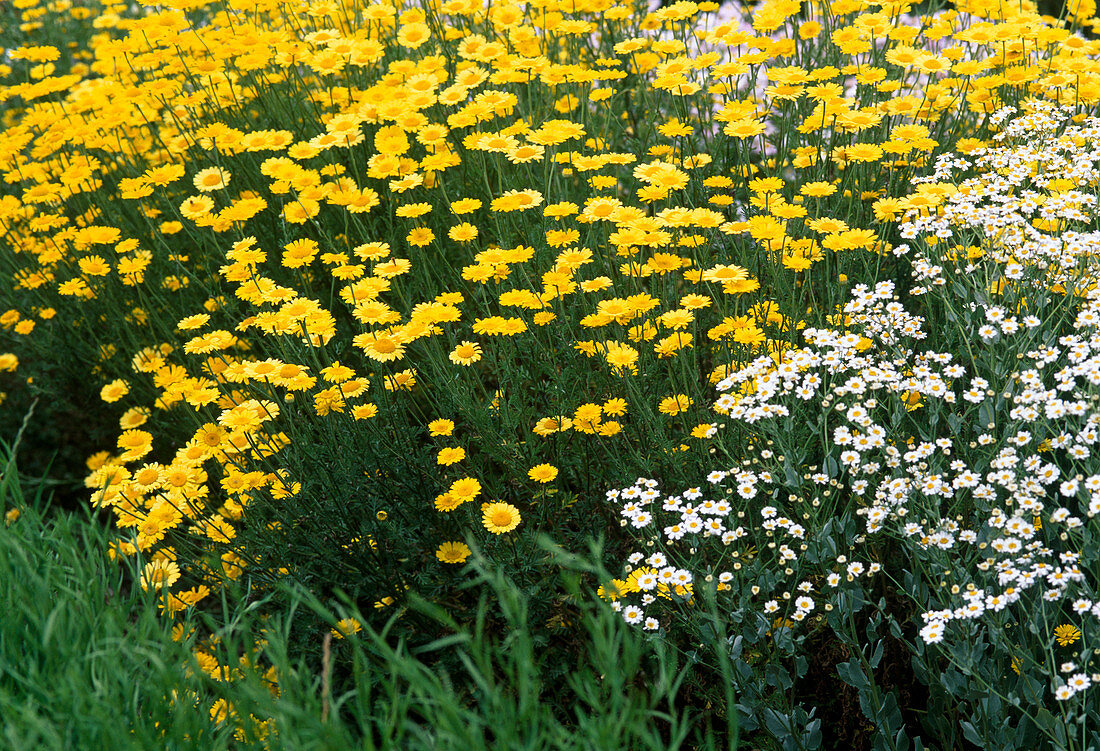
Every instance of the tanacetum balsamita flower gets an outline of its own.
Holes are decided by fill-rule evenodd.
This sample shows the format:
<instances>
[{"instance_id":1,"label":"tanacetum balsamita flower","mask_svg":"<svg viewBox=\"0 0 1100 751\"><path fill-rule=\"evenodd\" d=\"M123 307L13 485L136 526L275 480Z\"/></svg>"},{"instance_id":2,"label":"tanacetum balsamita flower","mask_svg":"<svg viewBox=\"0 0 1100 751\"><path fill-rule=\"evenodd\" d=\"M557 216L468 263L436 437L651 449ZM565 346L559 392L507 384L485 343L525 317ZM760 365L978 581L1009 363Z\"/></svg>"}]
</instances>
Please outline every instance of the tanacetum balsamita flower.
<instances>
[{"instance_id":1,"label":"tanacetum balsamita flower","mask_svg":"<svg viewBox=\"0 0 1100 751\"><path fill-rule=\"evenodd\" d=\"M447 513L452 511L459 507L466 499L457 499L448 492L437 496L434 503L435 509L441 512Z\"/></svg>"},{"instance_id":2,"label":"tanacetum balsamita flower","mask_svg":"<svg viewBox=\"0 0 1100 751\"><path fill-rule=\"evenodd\" d=\"M547 483L552 481L558 476L558 469L552 465L543 463L545 464L539 464L531 468L528 472L528 477L532 480L542 483Z\"/></svg>"},{"instance_id":3,"label":"tanacetum balsamita flower","mask_svg":"<svg viewBox=\"0 0 1100 751\"><path fill-rule=\"evenodd\" d=\"M518 509L510 504L499 501L485 504L483 510L482 523L489 532L499 535L514 530L521 523L521 517Z\"/></svg>"},{"instance_id":4,"label":"tanacetum balsamita flower","mask_svg":"<svg viewBox=\"0 0 1100 751\"><path fill-rule=\"evenodd\" d=\"M448 492L450 496L460 503L472 500L480 494L482 488L481 484L477 479L469 477L464 477L453 482Z\"/></svg>"},{"instance_id":5,"label":"tanacetum balsamita flower","mask_svg":"<svg viewBox=\"0 0 1100 751\"><path fill-rule=\"evenodd\" d=\"M448 466L463 460L467 454L462 447L445 447L438 452L436 460L438 464Z\"/></svg>"},{"instance_id":6,"label":"tanacetum balsamita flower","mask_svg":"<svg viewBox=\"0 0 1100 751\"><path fill-rule=\"evenodd\" d=\"M490 209L495 212L507 212L536 207L543 203L543 195L536 190L528 189L521 191L511 190L506 192L492 201Z\"/></svg>"},{"instance_id":7,"label":"tanacetum balsamita flower","mask_svg":"<svg viewBox=\"0 0 1100 751\"><path fill-rule=\"evenodd\" d=\"M446 419L438 419L430 422L428 426L430 435L435 436L451 436L455 426L453 421Z\"/></svg>"},{"instance_id":8,"label":"tanacetum balsamita flower","mask_svg":"<svg viewBox=\"0 0 1100 751\"><path fill-rule=\"evenodd\" d=\"M207 215L214 207L214 201L207 196L192 196L179 205L180 213L185 217L192 220L200 218Z\"/></svg>"},{"instance_id":9,"label":"tanacetum balsamita flower","mask_svg":"<svg viewBox=\"0 0 1100 751\"><path fill-rule=\"evenodd\" d=\"M193 181L195 188L203 192L208 192L224 188L229 182L231 178L231 174L222 168L212 167L200 171L194 176Z\"/></svg>"},{"instance_id":10,"label":"tanacetum balsamita flower","mask_svg":"<svg viewBox=\"0 0 1100 751\"><path fill-rule=\"evenodd\" d=\"M177 329L181 331L187 331L200 328L208 322L210 318L209 314L204 313L188 316L180 320L177 324Z\"/></svg>"},{"instance_id":11,"label":"tanacetum balsamita flower","mask_svg":"<svg viewBox=\"0 0 1100 751\"><path fill-rule=\"evenodd\" d=\"M128 383L122 379L116 379L102 387L100 394L101 399L105 402L111 403L117 401L128 394L130 389Z\"/></svg>"},{"instance_id":12,"label":"tanacetum balsamita flower","mask_svg":"<svg viewBox=\"0 0 1100 751\"><path fill-rule=\"evenodd\" d=\"M671 396L664 399L659 403L658 410L661 413L673 416L682 412L692 405L693 401L688 395L680 394L681 395Z\"/></svg>"},{"instance_id":13,"label":"tanacetum balsamita flower","mask_svg":"<svg viewBox=\"0 0 1100 751\"><path fill-rule=\"evenodd\" d=\"M436 552L437 559L444 563L455 564L464 563L471 553L470 547L460 542L444 542L439 547Z\"/></svg>"},{"instance_id":14,"label":"tanacetum balsamita flower","mask_svg":"<svg viewBox=\"0 0 1100 751\"><path fill-rule=\"evenodd\" d=\"M410 246L421 247L430 244L435 238L434 232L430 229L425 227L417 227L409 232L406 239Z\"/></svg>"},{"instance_id":15,"label":"tanacetum balsamita flower","mask_svg":"<svg viewBox=\"0 0 1100 751\"><path fill-rule=\"evenodd\" d=\"M482 357L482 348L478 343L467 341L461 341L451 352L448 356L451 362L457 365L467 366L479 361Z\"/></svg>"},{"instance_id":16,"label":"tanacetum balsamita flower","mask_svg":"<svg viewBox=\"0 0 1100 751\"><path fill-rule=\"evenodd\" d=\"M144 590L169 587L179 579L181 574L179 567L175 562L164 559L160 559L146 564L142 571L140 583Z\"/></svg>"},{"instance_id":17,"label":"tanacetum balsamita flower","mask_svg":"<svg viewBox=\"0 0 1100 751\"><path fill-rule=\"evenodd\" d=\"M470 213L476 210L482 206L482 200L475 198L463 198L455 201L451 204L450 209L454 214L459 215Z\"/></svg>"},{"instance_id":18,"label":"tanacetum balsamita flower","mask_svg":"<svg viewBox=\"0 0 1100 751\"><path fill-rule=\"evenodd\" d=\"M375 417L378 413L378 406L372 403L368 403L368 404L356 405L352 410L353 417L358 420L363 420Z\"/></svg>"}]
</instances>

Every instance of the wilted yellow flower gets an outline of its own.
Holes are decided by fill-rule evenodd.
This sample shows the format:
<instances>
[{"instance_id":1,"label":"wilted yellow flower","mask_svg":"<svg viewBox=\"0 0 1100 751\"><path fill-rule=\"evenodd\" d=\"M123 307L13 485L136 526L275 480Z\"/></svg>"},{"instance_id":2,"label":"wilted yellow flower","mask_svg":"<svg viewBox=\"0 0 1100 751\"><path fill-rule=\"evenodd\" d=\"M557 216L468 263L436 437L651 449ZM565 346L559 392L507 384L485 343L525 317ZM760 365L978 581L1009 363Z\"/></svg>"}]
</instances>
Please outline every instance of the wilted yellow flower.
<instances>
[{"instance_id":1,"label":"wilted yellow flower","mask_svg":"<svg viewBox=\"0 0 1100 751\"><path fill-rule=\"evenodd\" d=\"M1054 638L1060 646L1068 646L1077 642L1081 637L1081 632L1079 628L1069 624L1060 624L1054 628Z\"/></svg>"}]
</instances>

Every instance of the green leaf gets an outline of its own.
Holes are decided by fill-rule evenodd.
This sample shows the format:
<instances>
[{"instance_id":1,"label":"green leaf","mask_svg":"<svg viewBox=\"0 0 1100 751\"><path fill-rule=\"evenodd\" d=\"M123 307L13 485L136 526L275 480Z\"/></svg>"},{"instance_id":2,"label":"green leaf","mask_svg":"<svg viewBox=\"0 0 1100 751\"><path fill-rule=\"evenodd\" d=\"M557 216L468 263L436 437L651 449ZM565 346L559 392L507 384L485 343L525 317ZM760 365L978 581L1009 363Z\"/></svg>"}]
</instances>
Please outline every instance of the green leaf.
<instances>
[{"instance_id":1,"label":"green leaf","mask_svg":"<svg viewBox=\"0 0 1100 751\"><path fill-rule=\"evenodd\" d=\"M839 676L845 683L861 691L861 692L869 687L870 683L863 671L862 667L859 661L854 659L847 662L837 664L836 669Z\"/></svg>"}]
</instances>

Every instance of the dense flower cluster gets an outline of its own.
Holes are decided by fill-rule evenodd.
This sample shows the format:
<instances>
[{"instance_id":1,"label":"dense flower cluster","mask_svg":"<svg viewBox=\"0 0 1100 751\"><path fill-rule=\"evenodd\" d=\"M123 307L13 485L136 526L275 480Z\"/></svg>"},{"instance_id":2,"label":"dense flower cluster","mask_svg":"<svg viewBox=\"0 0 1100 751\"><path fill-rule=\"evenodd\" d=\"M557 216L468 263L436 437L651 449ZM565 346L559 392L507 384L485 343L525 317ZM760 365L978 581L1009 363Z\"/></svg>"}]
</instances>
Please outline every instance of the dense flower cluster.
<instances>
[{"instance_id":1,"label":"dense flower cluster","mask_svg":"<svg viewBox=\"0 0 1100 751\"><path fill-rule=\"evenodd\" d=\"M1032 1L965 0L917 14L909 2L767 0L761 4L584 0L578 2L173 0L153 7L20 3L25 34L48 34L45 13L85 26L87 44L30 43L9 51L0 98L8 107L0 140L0 289L0 384L87 384L117 436L88 462L87 492L116 519L115 556L137 556L169 614L199 604L224 580L249 576L259 587L290 575L342 590L383 611L413 592L447 600L475 545L533 575L537 532L579 544L606 510L594 490L646 473L682 483L717 456L727 457L699 488L665 496L646 478L614 494L624 528L665 551L637 551L617 591L626 620L661 629L662 605L691 601L701 581L746 601L775 628L821 616L831 592L882 571L856 538L897 534L921 554L974 557L967 604L931 610L925 635L933 642L962 619L955 610L1023 589L1019 578L1075 577L1072 545L1035 544L1040 523L1076 539L1093 507L1048 509L1051 496L1086 499L1094 471L1076 479L1068 464L1090 458L1095 308L1086 303L1095 246L1097 110L1100 94L1094 2L1075 0L1064 20L1041 16ZM781 423L792 437L815 409L828 416L795 451L743 439ZM834 511L859 509L860 525L830 550L819 528ZM706 545L726 551L704 573L672 553ZM911 266L912 290L881 280Z\"/></svg>"},{"instance_id":2,"label":"dense flower cluster","mask_svg":"<svg viewBox=\"0 0 1100 751\"><path fill-rule=\"evenodd\" d=\"M930 573L938 589L925 601L920 639L934 645L977 623L997 632L1013 622L1075 620L1057 627L1045 647L1066 647L1100 633L1100 586L1085 564L1100 509L1100 471L1092 457L1100 434L1100 282L1097 188L1100 184L1099 120L1069 120L1065 110L1031 101L996 137L1000 145L976 150L969 159L946 154L915 196L945 186L942 199L912 212L901 227L918 245L894 248L913 259L914 295L949 313L945 325L958 328L959 351L928 350L927 322L899 302L892 282L855 286L836 321L843 329L805 329L803 346L754 361L721 381L715 409L734 421L786 425L801 403L820 411L816 423L828 447L820 472L800 476L769 449L758 454L770 471L735 467L706 477L716 489L663 498L650 481L608 494L634 530L660 529L668 513L674 522L645 543L657 552L632 554L629 564L661 565L654 584L648 568L636 568L609 593L618 598L642 591L642 607L673 591L661 585L674 571L691 583L703 550L708 580L716 574L720 593L735 576L728 565L767 543L767 568L793 575L807 538L818 541L831 530L841 554L830 560L811 548L811 573L793 588L777 579L752 591L758 611L801 622L817 606L811 594L883 569L880 563L858 560L881 537L904 541L910 563ZM1065 702L1100 680L1100 667L1087 649L1078 661L1059 665L1019 644L1013 664L1049 676L1055 699ZM862 519L863 532L844 534L827 515L802 512L834 491L851 500L840 505ZM656 629L660 619L616 598L625 619ZM727 530L724 521L736 508L736 519L757 522ZM954 175L972 168L979 174L959 182Z\"/></svg>"}]
</instances>

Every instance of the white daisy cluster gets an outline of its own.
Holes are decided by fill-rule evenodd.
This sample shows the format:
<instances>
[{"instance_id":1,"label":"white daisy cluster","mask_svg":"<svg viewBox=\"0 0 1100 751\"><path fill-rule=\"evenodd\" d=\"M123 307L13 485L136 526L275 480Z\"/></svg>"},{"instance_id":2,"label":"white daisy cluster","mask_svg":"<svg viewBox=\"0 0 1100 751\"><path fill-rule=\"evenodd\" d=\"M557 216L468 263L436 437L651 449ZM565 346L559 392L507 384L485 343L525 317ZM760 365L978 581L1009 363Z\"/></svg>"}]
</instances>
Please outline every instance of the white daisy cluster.
<instances>
[{"instance_id":1,"label":"white daisy cluster","mask_svg":"<svg viewBox=\"0 0 1100 751\"><path fill-rule=\"evenodd\" d=\"M1052 103L1035 100L1024 103L1026 111L1008 122L996 138L1002 145L979 149L966 158L954 155L939 157L933 175L918 180L925 195L946 194L937 207L910 210L900 228L903 238L913 239L924 234L930 241L928 251L914 254L914 275L920 285L912 291L918 295L944 283L943 268L932 255L946 241L977 241L981 244L965 255L962 267L967 274L980 270L979 259L986 259L985 270L995 269L1002 280L1022 280L1025 274L1050 286L1086 288L1097 281L1098 271L1089 261L1100 242L1100 233L1088 226L1096 220L1100 179L1100 118L1084 119ZM999 123L1016 114L1015 108L1004 108L993 117ZM977 171L975 176L960 181L962 173Z\"/></svg>"},{"instance_id":2,"label":"white daisy cluster","mask_svg":"<svg viewBox=\"0 0 1100 751\"><path fill-rule=\"evenodd\" d=\"M832 328L806 329L802 348L762 356L722 380L714 409L757 433L759 449L804 424L828 440L811 452L815 466L802 468L767 448L740 467L711 471L706 489L665 496L651 479L607 495L646 547L660 550L660 567L635 552L621 594L642 593L642 606L624 605L624 617L658 628L660 620L642 609L677 593L690 600L692 582L717 577L718 590L732 589L750 558L762 570L803 580L783 592L783 577L769 574L770 591L752 583L760 615L798 621L834 605L824 593L882 569L868 555L875 537L898 539L908 550L911 570L923 570L930 593L918 634L929 645L1010 619L1023 623L1042 610L1052 621L1071 620L1081 626L1087 663L1100 633L1100 582L1080 554L1100 532L1100 374L1100 204L1100 121L1074 117L1052 105L1028 101L1022 114L1005 109L995 119L1004 125L998 145L963 157L945 154L912 210L901 227L912 243L899 251L910 259L922 313L937 315L937 330L902 305L893 282L854 286L846 306L830 320ZM1029 667L1049 674L1056 699L1068 701L1098 681L1085 671L1064 677L1040 660ZM654 579L646 567L666 577L678 572L687 585L643 590ZM811 546L829 534L839 555L825 556ZM830 518L858 518L857 533L841 532ZM829 514L816 508L831 493Z\"/></svg>"},{"instance_id":3,"label":"white daisy cluster","mask_svg":"<svg viewBox=\"0 0 1100 751\"><path fill-rule=\"evenodd\" d=\"M1057 337L1051 327L1030 321L1016 328L1002 306L975 304L972 317L996 328L1000 339L986 357L1005 361L996 351L1018 352L1004 373L981 361L981 377L948 352L915 351L915 343L926 338L919 318L907 314L893 296L893 285L881 282L874 290L858 286L844 312L850 331L808 330L804 349L762 358L718 384L725 393L714 406L734 419L757 423L789 416L798 400L822 405L832 444L827 453L837 461L840 485L862 517L867 536L886 535L906 541L931 569L951 571L959 604L926 612L920 635L928 644L945 640L951 621L972 621L1020 603L1021 619L1037 602L1069 604L1076 617L1091 618L1100 633L1100 581L1088 579L1078 557L1091 520L1100 515L1100 465L1094 457L1100 436L1100 290L1091 289L1070 305L1076 310L1064 324L1071 330ZM919 410L913 419L935 412L943 435L922 421L925 431L899 432L900 417ZM1059 683L1058 697L1070 698L1082 681ZM837 584L840 577L831 573L828 584ZM826 474L810 476L824 485Z\"/></svg>"},{"instance_id":4,"label":"white daisy cluster","mask_svg":"<svg viewBox=\"0 0 1100 751\"><path fill-rule=\"evenodd\" d=\"M612 604L629 624L642 624L645 629L658 629L660 621L645 610L659 601L692 601L697 575L675 564L691 566L698 552L711 544L722 559L706 569L705 580L715 582L719 592L727 591L743 564L759 553L751 542L764 537L771 542L767 550L777 569L793 575L792 565L806 549L807 529L770 502L751 513L746 510L753 498L771 498L775 479L769 471L715 470L707 476L708 488L694 487L677 494L660 493L657 480L639 478L634 485L606 492L607 501L618 504L623 525L632 528L648 553L634 552L627 558L626 579L615 581ZM800 581L793 591L781 592L786 617L795 622L805 619L817 606L811 595L816 586L809 581ZM848 581L865 572L876 573L878 567L850 564ZM767 600L759 610L763 615L779 612L778 600ZM754 585L751 595L763 597L771 594ZM838 573L828 584L838 586L842 578Z\"/></svg>"},{"instance_id":5,"label":"white daisy cluster","mask_svg":"<svg viewBox=\"0 0 1100 751\"><path fill-rule=\"evenodd\" d=\"M921 393L942 396L947 390L943 374L934 369L934 365L950 365L951 355L917 355L910 349L900 349L893 359L883 359L881 349L872 349L872 337L883 345L897 345L903 341L923 339L922 319L908 313L895 299L893 282L881 282L873 289L858 284L852 291L852 298L844 309L843 321L853 328L861 328L865 334L811 328L803 331L808 346L777 355L761 357L720 382L716 389L725 393L713 404L716 411L751 424L764 418L790 415L787 396L804 401L819 400L828 382L834 397L853 395L858 398L879 391ZM857 445L861 448L876 448L885 444L885 433L882 427L867 425L868 432ZM849 417L862 424L867 412L864 407L853 405ZM837 383L835 376L840 373L848 375L843 383ZM947 372L961 374L956 366Z\"/></svg>"},{"instance_id":6,"label":"white daisy cluster","mask_svg":"<svg viewBox=\"0 0 1100 751\"><path fill-rule=\"evenodd\" d=\"M1006 308L978 304L971 289L971 309L984 309L987 321L976 332L982 341L1011 351L1020 324L1035 331L1038 345L1016 353L1020 366L987 394L1000 396L996 406L1002 425L978 438L996 449L984 474L968 470L952 479L956 492L969 492L989 506L988 514L969 534L980 548L961 606L925 612L921 637L930 644L945 639L950 622L973 619L1017 605L1021 613L1041 607L1079 622L1086 635L1095 635L1100 621L1100 584L1081 561L1080 551L1096 532L1094 519L1100 512L1100 466L1092 456L1100 433L1100 333L1100 275L1097 189L1100 185L1100 120L1084 118L1052 105L1027 101L1022 115L1007 107L995 117L1004 127L996 146L974 152L973 168L981 173L961 182L942 207L923 216L910 215L903 229L910 238L929 233L938 239L975 237L982 245L968 250L959 270L1020 288L1018 309L1030 304L1039 314L1016 319ZM1081 673L1052 681L1055 699L1065 702L1087 690L1100 676ZM932 241L917 256L930 286L944 284L944 271L929 275L939 243ZM944 160L930 179L959 182L955 174L972 167L964 160ZM1053 315L1043 316L1039 310L1049 292L1066 294L1060 307L1056 294L1046 307ZM905 532L924 540L925 530L911 522Z\"/></svg>"}]
</instances>

